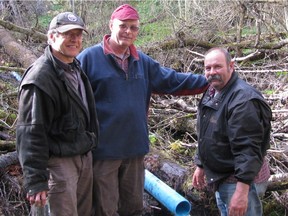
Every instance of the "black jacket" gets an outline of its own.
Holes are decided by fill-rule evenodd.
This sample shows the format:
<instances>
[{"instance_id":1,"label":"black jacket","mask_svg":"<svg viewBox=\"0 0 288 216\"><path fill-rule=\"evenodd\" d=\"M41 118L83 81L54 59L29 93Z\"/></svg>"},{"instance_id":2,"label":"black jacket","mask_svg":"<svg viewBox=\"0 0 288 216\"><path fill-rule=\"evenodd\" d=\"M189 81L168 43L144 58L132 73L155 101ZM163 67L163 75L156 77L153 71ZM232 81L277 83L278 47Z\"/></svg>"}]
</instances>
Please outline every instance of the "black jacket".
<instances>
[{"instance_id":1,"label":"black jacket","mask_svg":"<svg viewBox=\"0 0 288 216\"><path fill-rule=\"evenodd\" d=\"M98 124L95 107L93 93L86 75L81 71L81 76L85 86L88 104L88 111L87 109L69 81L66 79L64 70L57 65L48 46L45 50L44 54L29 67L23 76L19 89L19 101L18 120L16 132L17 134L17 150L20 162L23 168L24 180L24 186L30 193L34 193L48 189L48 182L49 174L47 170L47 164L50 156L66 157L84 154L96 146L98 134ZM79 64L75 58L75 63L80 70Z\"/></svg>"},{"instance_id":2,"label":"black jacket","mask_svg":"<svg viewBox=\"0 0 288 216\"><path fill-rule=\"evenodd\" d=\"M218 182L234 174L238 181L249 184L251 183L259 171L262 165L263 159L269 146L271 125L270 123L272 116L271 111L260 92L239 78L235 71L230 80L221 92L211 99L207 91L203 96L199 104L197 125L198 135L198 152L196 158L196 164L204 169L208 183Z\"/></svg>"}]
</instances>

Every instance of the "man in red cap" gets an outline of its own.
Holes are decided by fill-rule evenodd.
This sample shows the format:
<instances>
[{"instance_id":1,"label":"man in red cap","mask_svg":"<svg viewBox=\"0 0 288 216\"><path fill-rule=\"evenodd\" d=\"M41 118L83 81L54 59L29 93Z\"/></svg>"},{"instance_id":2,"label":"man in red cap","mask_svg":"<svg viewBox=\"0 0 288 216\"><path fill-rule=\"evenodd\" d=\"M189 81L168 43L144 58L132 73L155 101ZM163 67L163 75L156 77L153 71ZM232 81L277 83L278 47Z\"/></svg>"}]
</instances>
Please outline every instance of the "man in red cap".
<instances>
[{"instance_id":1,"label":"man in red cap","mask_svg":"<svg viewBox=\"0 0 288 216\"><path fill-rule=\"evenodd\" d=\"M94 216L124 216L141 215L143 207L144 175L144 156L149 152L149 135L147 119L150 98L152 93L185 95L193 95L203 93L207 88L207 82L204 76L190 73L179 73L171 69L163 67L157 62L137 49L133 44L138 35L140 26L138 11L130 5L124 4L119 7L112 13L109 25L112 35L105 35L102 42L85 50L77 56L92 85L100 127L98 148L93 151L94 199Z\"/></svg>"}]
</instances>

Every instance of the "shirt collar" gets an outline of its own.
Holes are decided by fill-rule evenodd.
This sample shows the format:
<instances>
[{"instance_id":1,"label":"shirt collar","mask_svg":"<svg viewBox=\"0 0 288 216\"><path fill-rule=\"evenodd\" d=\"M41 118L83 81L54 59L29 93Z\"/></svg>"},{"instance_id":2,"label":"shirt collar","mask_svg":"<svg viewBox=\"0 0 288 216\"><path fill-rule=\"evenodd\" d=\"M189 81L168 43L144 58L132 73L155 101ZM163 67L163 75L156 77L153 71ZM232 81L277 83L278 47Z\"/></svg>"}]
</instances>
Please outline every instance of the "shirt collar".
<instances>
[{"instance_id":1,"label":"shirt collar","mask_svg":"<svg viewBox=\"0 0 288 216\"><path fill-rule=\"evenodd\" d=\"M111 54L115 55L115 54L111 48L108 43L109 38L110 40L111 35L106 35L103 37L103 41L104 53L106 55ZM139 60L139 56L136 48L134 44L133 44L129 46L129 49L131 56L137 60Z\"/></svg>"}]
</instances>

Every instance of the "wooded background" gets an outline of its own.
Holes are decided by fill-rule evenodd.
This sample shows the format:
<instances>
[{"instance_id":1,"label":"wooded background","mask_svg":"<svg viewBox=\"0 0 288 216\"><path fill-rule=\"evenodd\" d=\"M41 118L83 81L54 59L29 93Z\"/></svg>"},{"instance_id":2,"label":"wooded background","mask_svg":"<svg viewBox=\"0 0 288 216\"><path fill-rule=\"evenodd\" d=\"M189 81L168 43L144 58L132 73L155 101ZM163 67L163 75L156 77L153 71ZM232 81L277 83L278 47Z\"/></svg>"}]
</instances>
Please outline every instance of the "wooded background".
<instances>
[{"instance_id":1,"label":"wooded background","mask_svg":"<svg viewBox=\"0 0 288 216\"><path fill-rule=\"evenodd\" d=\"M47 1L42 0L32 1L0 0L0 157L0 215L28 215L30 208L26 201L21 187L22 177L15 150L15 125L17 121L17 89L19 82L17 80L24 70L40 56L46 46L46 34L50 20L60 12L71 11L81 16L87 25L90 34L84 37L84 47L90 46L101 41L104 35L109 33L108 25L111 14L116 7L124 3L129 3L138 9L141 19L140 33L136 44L138 48L158 61L164 66L183 72L203 73L203 55L207 49L216 46L226 47L232 54L236 62L236 70L242 78L262 92L273 110L273 117L271 139L271 148L268 152L268 156L272 177L268 190L262 200L264 207L264 215L286 215L288 210L288 197L287 186L288 160L287 156L288 148L288 59L287 55L288 47L288 4L286 0L222 1L185 0L171 1L164 0L110 1L61 0ZM208 191L200 192L192 188L191 183L192 174L195 167L193 158L197 144L197 138L195 127L197 105L201 95L193 97L178 97L167 95L153 95L149 112L149 121L151 152L146 158L145 164L148 169L189 200L193 207L190 215L218 215L213 197ZM146 194L145 197L145 215L169 215L166 209Z\"/></svg>"}]
</instances>

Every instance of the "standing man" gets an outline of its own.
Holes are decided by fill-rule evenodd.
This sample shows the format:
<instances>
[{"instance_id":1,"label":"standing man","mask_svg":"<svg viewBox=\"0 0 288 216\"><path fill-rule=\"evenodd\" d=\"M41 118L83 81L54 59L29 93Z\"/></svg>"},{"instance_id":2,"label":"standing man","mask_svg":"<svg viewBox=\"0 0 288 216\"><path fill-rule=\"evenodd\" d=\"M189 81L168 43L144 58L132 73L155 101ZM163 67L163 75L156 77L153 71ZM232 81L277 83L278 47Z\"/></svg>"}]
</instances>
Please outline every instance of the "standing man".
<instances>
[{"instance_id":1,"label":"standing man","mask_svg":"<svg viewBox=\"0 0 288 216\"><path fill-rule=\"evenodd\" d=\"M29 67L23 77L19 89L19 106L17 130L17 150L23 171L25 188L27 192L27 197L31 205L44 206L48 195L51 216L65 216L90 216L92 208L92 185L93 181L92 168L92 156L91 149L95 147L98 134L98 125L92 89L86 75L81 71L79 61L74 57L79 54L82 47L82 33L87 31L81 18L70 12L63 12L52 19L47 36L49 46L46 47L44 54Z\"/></svg>"},{"instance_id":2,"label":"standing man","mask_svg":"<svg viewBox=\"0 0 288 216\"><path fill-rule=\"evenodd\" d=\"M162 67L153 59L136 49L133 44L138 35L140 26L138 10L127 4L119 6L112 14L109 25L112 35L105 35L102 42L83 51L78 57L84 70L87 74L93 88L100 128L99 147L93 152L94 186L94 198L95 216L125 216L140 215L143 208L144 174L144 156L149 152L149 144L147 120L150 98L152 93L186 95L203 93L207 88L207 82L204 76L187 73L178 73L171 69Z\"/></svg>"},{"instance_id":3,"label":"standing man","mask_svg":"<svg viewBox=\"0 0 288 216\"><path fill-rule=\"evenodd\" d=\"M209 89L203 96L199 104L198 111L197 125L198 133L198 151L196 157L196 161L197 167L193 176L192 184L195 188L202 189L205 185L205 181L215 189L216 200L222 216L231 216L235 215L240 216L262 216L262 206L255 187L255 179L258 173L258 181L261 182L259 178L266 179L270 174L267 164L263 163L266 151L269 147L269 141L271 126L270 122L272 117L271 111L260 92L239 78L237 74L234 70L234 64L229 53L224 48L211 48L205 55L204 63L205 67L205 75L210 85Z\"/></svg>"}]
</instances>

